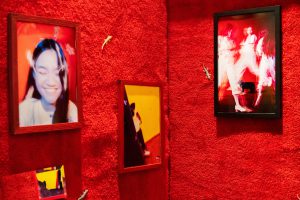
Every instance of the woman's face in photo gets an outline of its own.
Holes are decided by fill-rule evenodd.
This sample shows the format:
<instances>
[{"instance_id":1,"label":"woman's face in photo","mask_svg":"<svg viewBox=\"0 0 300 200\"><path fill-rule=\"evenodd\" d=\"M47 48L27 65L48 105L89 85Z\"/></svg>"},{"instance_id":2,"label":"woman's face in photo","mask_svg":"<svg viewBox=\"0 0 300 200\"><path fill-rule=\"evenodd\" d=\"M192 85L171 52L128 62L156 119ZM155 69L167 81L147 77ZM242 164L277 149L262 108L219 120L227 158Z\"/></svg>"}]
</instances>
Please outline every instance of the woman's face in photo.
<instances>
[{"instance_id":1,"label":"woman's face in photo","mask_svg":"<svg viewBox=\"0 0 300 200\"><path fill-rule=\"evenodd\" d=\"M59 77L59 73L57 55L55 51L53 50L46 50L40 54L36 61L35 66L35 72L34 76L36 84L37 89L41 96L43 100L50 104L55 104L62 91L62 85Z\"/></svg>"},{"instance_id":2,"label":"woman's face in photo","mask_svg":"<svg viewBox=\"0 0 300 200\"><path fill-rule=\"evenodd\" d=\"M252 34L252 27L248 27L247 30L247 34L250 35Z\"/></svg>"}]
</instances>

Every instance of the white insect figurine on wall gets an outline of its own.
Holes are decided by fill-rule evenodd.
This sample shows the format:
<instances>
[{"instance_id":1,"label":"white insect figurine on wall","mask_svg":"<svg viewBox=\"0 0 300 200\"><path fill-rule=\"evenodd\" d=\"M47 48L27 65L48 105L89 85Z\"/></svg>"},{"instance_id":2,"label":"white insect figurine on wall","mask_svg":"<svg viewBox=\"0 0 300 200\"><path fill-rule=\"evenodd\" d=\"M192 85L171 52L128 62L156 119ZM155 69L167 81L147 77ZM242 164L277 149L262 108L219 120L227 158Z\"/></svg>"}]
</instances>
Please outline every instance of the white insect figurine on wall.
<instances>
[{"instance_id":1,"label":"white insect figurine on wall","mask_svg":"<svg viewBox=\"0 0 300 200\"><path fill-rule=\"evenodd\" d=\"M88 190L86 190L88 189L84 190L83 194L78 198L78 200L82 200L87 196Z\"/></svg>"},{"instance_id":2,"label":"white insect figurine on wall","mask_svg":"<svg viewBox=\"0 0 300 200\"><path fill-rule=\"evenodd\" d=\"M211 80L211 75L208 70L209 69L205 67L204 64L202 64L203 68L203 72L204 72L208 80Z\"/></svg>"},{"instance_id":3,"label":"white insect figurine on wall","mask_svg":"<svg viewBox=\"0 0 300 200\"><path fill-rule=\"evenodd\" d=\"M109 34L106 39L104 41L101 48L103 50L105 45L107 45L107 44L112 38L111 34L110 36Z\"/></svg>"}]
</instances>

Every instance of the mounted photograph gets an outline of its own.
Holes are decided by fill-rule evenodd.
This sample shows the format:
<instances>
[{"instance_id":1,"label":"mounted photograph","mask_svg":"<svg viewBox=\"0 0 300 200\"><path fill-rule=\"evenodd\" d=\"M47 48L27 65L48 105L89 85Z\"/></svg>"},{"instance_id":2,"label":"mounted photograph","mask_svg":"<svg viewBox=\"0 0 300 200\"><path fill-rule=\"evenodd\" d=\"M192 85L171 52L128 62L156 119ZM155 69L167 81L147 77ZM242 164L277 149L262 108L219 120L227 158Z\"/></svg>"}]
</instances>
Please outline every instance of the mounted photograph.
<instances>
[{"instance_id":1,"label":"mounted photograph","mask_svg":"<svg viewBox=\"0 0 300 200\"><path fill-rule=\"evenodd\" d=\"M121 172L125 172L146 169L161 166L163 151L162 142L163 138L162 123L162 110L161 89L160 85L156 84L138 83L122 81L120 85L119 114L120 128L119 133L120 131L119 167Z\"/></svg>"},{"instance_id":2,"label":"mounted photograph","mask_svg":"<svg viewBox=\"0 0 300 200\"><path fill-rule=\"evenodd\" d=\"M79 74L80 68L79 63L78 40L78 28L77 24L70 22L53 19L26 16L17 14L9 14L9 76L10 90L11 126L12 132L16 134L60 130L78 128L80 124L81 113L80 112L80 87Z\"/></svg>"},{"instance_id":3,"label":"mounted photograph","mask_svg":"<svg viewBox=\"0 0 300 200\"><path fill-rule=\"evenodd\" d=\"M226 116L271 117L275 118L281 116L281 25L280 6L272 6L270 7L258 8L218 13L214 15L214 69L215 75L214 90L215 116Z\"/></svg>"}]
</instances>

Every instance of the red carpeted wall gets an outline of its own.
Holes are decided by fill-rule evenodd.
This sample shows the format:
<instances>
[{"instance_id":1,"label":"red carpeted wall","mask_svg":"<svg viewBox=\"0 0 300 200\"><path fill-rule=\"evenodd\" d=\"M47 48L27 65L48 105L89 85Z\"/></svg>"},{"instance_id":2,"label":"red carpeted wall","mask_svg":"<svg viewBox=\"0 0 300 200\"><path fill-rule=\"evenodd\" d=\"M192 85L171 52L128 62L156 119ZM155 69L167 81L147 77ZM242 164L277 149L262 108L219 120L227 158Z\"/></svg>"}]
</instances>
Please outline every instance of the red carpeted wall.
<instances>
[{"instance_id":1,"label":"red carpeted wall","mask_svg":"<svg viewBox=\"0 0 300 200\"><path fill-rule=\"evenodd\" d=\"M168 3L169 39L168 46L166 40L166 5L162 0L124 1L80 1L76 2L50 1L4 1L0 1L0 70L1 90L0 103L0 176L6 176L55 164L65 163L69 198L76 199L80 194L82 189L89 189L89 199L159 199L167 194L167 180L166 163L160 169L131 173L118 176L117 167L118 124L117 119L117 79L138 80L164 83L164 110L167 110L167 93L169 92L170 110L171 156L170 195L171 199L296 199L296 194L300 193L300 171L299 118L297 101L300 95L297 80L300 69L297 65L299 58L299 19L300 8L298 0L262 0L244 1L240 0L226 1L175 0ZM80 131L70 131L14 136L8 134L8 115L7 52L7 12L12 12L74 21L80 23L83 110L84 124ZM206 79L201 67L203 62L213 74L213 22L212 13L221 11L275 5L282 5L282 65L283 117L278 120L254 119L232 119L222 118L216 119L213 115L213 82ZM100 48L108 33L114 37L102 53ZM167 45L169 50L169 91L166 82L167 64ZM22 190L19 199L24 199L27 194ZM0 185L5 188L5 182L11 178L4 178ZM32 188L28 188L28 193L32 192ZM166 116L164 120L167 125L168 121Z\"/></svg>"},{"instance_id":2,"label":"red carpeted wall","mask_svg":"<svg viewBox=\"0 0 300 200\"><path fill-rule=\"evenodd\" d=\"M167 29L166 4L164 0L140 0L70 1L48 0L39 1L15 0L2 0L0 4L0 93L0 177L4 177L0 185L5 196L19 196L8 193L21 191L18 199L24 200L34 189L29 186L30 181L26 177L10 178L11 175L64 163L65 167L69 199L77 199L85 188L89 190L88 199L163 199L167 194L167 162L160 168L145 171L128 173L119 176L117 172L118 150L118 87L117 80L132 80L150 82L161 82L164 86L164 123L169 123L166 115L167 105L167 39L166 34ZM7 16L9 12L66 20L80 23L81 62L83 125L81 130L77 130L21 135L14 136L9 134L8 105L9 100L7 54ZM20 186L20 183L5 184L7 180L11 181L26 180L22 186L9 191L9 186ZM112 39L101 52L101 46L104 40L109 35L113 35Z\"/></svg>"},{"instance_id":3,"label":"red carpeted wall","mask_svg":"<svg viewBox=\"0 0 300 200\"><path fill-rule=\"evenodd\" d=\"M300 92L297 88L299 87L300 61L299 53L300 15L300 2L295 0L254 0L248 1L240 0L224 1L214 0L210 1L192 0L175 0L169 1L168 12L169 17L168 26L170 93L170 132L171 136L170 147L171 164L170 183L170 196L172 200L195 199L297 199L297 194L300 194L300 146L299 103ZM207 80L202 68L202 62L213 75L213 13L222 11L269 6L281 4L282 12L282 91L283 113L282 118L277 120L271 119L258 119L218 118L214 117L214 111L213 80Z\"/></svg>"}]
</instances>

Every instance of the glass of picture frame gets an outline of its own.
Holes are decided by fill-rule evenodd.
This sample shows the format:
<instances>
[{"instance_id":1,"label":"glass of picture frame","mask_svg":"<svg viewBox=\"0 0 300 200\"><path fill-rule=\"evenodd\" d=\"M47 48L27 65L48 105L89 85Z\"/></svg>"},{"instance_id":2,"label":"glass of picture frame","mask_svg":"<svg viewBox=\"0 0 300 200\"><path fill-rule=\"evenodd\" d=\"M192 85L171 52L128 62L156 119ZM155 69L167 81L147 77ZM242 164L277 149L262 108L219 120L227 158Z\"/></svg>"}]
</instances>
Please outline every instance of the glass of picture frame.
<instances>
[{"instance_id":1,"label":"glass of picture frame","mask_svg":"<svg viewBox=\"0 0 300 200\"><path fill-rule=\"evenodd\" d=\"M229 11L214 14L214 73L215 77L214 88L214 110L215 116L236 116L277 118L281 116L281 19L280 6L265 7L241 10Z\"/></svg>"},{"instance_id":2,"label":"glass of picture frame","mask_svg":"<svg viewBox=\"0 0 300 200\"><path fill-rule=\"evenodd\" d=\"M8 17L8 47L10 103L10 125L12 134L19 134L50 131L72 129L80 128L82 119L81 104L80 60L79 55L79 27L77 23L61 20L10 13Z\"/></svg>"},{"instance_id":3,"label":"glass of picture frame","mask_svg":"<svg viewBox=\"0 0 300 200\"><path fill-rule=\"evenodd\" d=\"M160 84L129 81L120 81L119 88L120 92L119 99L119 126L120 124L119 133L119 172L121 173L147 169L158 167L162 164L163 158L164 146L163 148L164 135L162 119L162 92Z\"/></svg>"}]
</instances>

